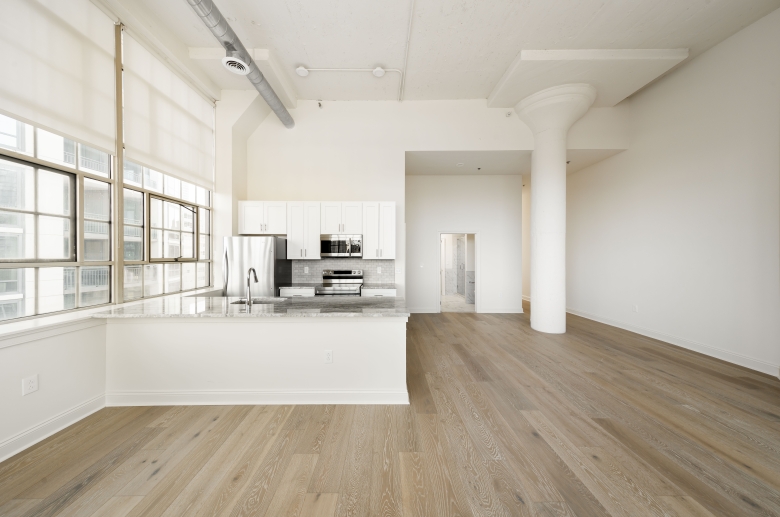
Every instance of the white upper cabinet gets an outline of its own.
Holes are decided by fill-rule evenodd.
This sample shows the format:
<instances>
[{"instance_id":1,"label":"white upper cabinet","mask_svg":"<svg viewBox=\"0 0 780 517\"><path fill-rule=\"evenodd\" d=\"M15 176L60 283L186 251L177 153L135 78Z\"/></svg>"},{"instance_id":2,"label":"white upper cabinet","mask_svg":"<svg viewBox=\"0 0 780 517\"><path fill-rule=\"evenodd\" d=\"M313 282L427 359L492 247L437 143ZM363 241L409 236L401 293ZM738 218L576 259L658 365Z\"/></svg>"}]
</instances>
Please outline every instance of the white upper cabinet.
<instances>
[{"instance_id":1,"label":"white upper cabinet","mask_svg":"<svg viewBox=\"0 0 780 517\"><path fill-rule=\"evenodd\" d=\"M382 202L380 206L379 231L379 239L380 259L395 259L396 251L396 207L395 202Z\"/></svg>"},{"instance_id":2,"label":"white upper cabinet","mask_svg":"<svg viewBox=\"0 0 780 517\"><path fill-rule=\"evenodd\" d=\"M321 202L321 234L363 234L362 209L363 202Z\"/></svg>"},{"instance_id":3,"label":"white upper cabinet","mask_svg":"<svg viewBox=\"0 0 780 517\"><path fill-rule=\"evenodd\" d=\"M396 217L396 207L394 202L372 202L363 204L363 259L395 259Z\"/></svg>"},{"instance_id":4,"label":"white upper cabinet","mask_svg":"<svg viewBox=\"0 0 780 517\"><path fill-rule=\"evenodd\" d=\"M238 201L239 235L287 235L287 258L295 260L315 260L321 258L320 234L363 235L363 259L395 259L396 251L396 202L287 202L265 201Z\"/></svg>"},{"instance_id":5,"label":"white upper cabinet","mask_svg":"<svg viewBox=\"0 0 780 517\"><path fill-rule=\"evenodd\" d=\"M282 235L286 234L287 230L286 216L287 214L286 202L264 202L264 216L266 228L264 233L276 235Z\"/></svg>"},{"instance_id":6,"label":"white upper cabinet","mask_svg":"<svg viewBox=\"0 0 780 517\"><path fill-rule=\"evenodd\" d=\"M238 223L239 228L238 233L241 235L285 235L287 232L287 202L263 201L238 201L239 218Z\"/></svg>"},{"instance_id":7,"label":"white upper cabinet","mask_svg":"<svg viewBox=\"0 0 780 517\"><path fill-rule=\"evenodd\" d=\"M336 234L343 233L341 229L342 227L341 202L321 202L321 234Z\"/></svg>"},{"instance_id":8,"label":"white upper cabinet","mask_svg":"<svg viewBox=\"0 0 780 517\"><path fill-rule=\"evenodd\" d=\"M302 259L305 245L305 233L304 204L301 202L289 202L287 205L287 259Z\"/></svg>"},{"instance_id":9,"label":"white upper cabinet","mask_svg":"<svg viewBox=\"0 0 780 517\"><path fill-rule=\"evenodd\" d=\"M239 215L239 234L243 235L250 234L262 234L264 226L264 217L263 202L249 201L238 201Z\"/></svg>"},{"instance_id":10,"label":"white upper cabinet","mask_svg":"<svg viewBox=\"0 0 780 517\"><path fill-rule=\"evenodd\" d=\"M320 259L320 254L321 246L320 242L321 224L321 207L319 202L306 202L304 205L304 220L305 234L304 259Z\"/></svg>"},{"instance_id":11,"label":"white upper cabinet","mask_svg":"<svg viewBox=\"0 0 780 517\"><path fill-rule=\"evenodd\" d=\"M287 207L287 258L300 260L311 259L320 259L320 202L288 202Z\"/></svg>"},{"instance_id":12,"label":"white upper cabinet","mask_svg":"<svg viewBox=\"0 0 780 517\"><path fill-rule=\"evenodd\" d=\"M344 202L342 205L342 215L343 233L348 234L363 234L362 207L362 202Z\"/></svg>"},{"instance_id":13,"label":"white upper cabinet","mask_svg":"<svg viewBox=\"0 0 780 517\"><path fill-rule=\"evenodd\" d=\"M380 211L378 202L368 202L363 204L363 222L364 226L363 241L363 259L379 259L379 225Z\"/></svg>"}]
</instances>

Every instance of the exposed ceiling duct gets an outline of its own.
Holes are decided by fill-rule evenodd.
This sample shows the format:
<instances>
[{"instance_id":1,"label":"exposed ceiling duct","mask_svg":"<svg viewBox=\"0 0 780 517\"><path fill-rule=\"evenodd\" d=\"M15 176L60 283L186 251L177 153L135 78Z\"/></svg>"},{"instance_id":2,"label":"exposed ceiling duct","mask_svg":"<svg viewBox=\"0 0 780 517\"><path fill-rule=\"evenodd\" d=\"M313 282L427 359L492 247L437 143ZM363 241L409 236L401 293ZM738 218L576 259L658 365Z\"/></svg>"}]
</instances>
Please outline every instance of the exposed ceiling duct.
<instances>
[{"instance_id":1,"label":"exposed ceiling duct","mask_svg":"<svg viewBox=\"0 0 780 517\"><path fill-rule=\"evenodd\" d=\"M186 0L225 49L227 53L227 59L223 60L223 64L235 73L246 76L284 125L288 128L293 128L295 124L292 117L253 60L227 21L222 15L212 0ZM244 74L245 70L241 70L241 66L248 66L248 72Z\"/></svg>"}]
</instances>

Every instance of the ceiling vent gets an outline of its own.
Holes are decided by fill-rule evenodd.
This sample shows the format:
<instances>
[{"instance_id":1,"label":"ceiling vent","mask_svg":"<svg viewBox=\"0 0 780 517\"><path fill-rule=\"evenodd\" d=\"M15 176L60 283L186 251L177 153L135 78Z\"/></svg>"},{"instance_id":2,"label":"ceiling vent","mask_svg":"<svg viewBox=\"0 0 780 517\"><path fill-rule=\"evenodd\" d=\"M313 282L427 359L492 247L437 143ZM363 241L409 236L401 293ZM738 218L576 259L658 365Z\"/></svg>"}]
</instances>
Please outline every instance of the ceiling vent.
<instances>
[{"instance_id":1,"label":"ceiling vent","mask_svg":"<svg viewBox=\"0 0 780 517\"><path fill-rule=\"evenodd\" d=\"M245 76L249 74L250 70L249 64L245 62L238 56L238 52L228 52L228 55L222 59L222 63L225 68L231 72L241 76Z\"/></svg>"}]
</instances>

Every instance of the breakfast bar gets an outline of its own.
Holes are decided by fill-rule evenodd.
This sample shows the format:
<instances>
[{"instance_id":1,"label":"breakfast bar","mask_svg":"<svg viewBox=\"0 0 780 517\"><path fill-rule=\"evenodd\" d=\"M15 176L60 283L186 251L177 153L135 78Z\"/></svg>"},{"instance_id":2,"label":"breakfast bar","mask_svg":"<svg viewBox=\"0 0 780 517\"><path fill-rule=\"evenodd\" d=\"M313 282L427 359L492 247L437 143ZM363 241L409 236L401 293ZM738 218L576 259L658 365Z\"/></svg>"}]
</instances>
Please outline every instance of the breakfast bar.
<instances>
[{"instance_id":1,"label":"breakfast bar","mask_svg":"<svg viewBox=\"0 0 780 517\"><path fill-rule=\"evenodd\" d=\"M205 296L191 297L182 296L155 299L107 310L93 316L106 320L106 405L113 406L243 404L408 404L406 377L406 329L409 313L402 298L330 297L302 298L259 298L249 308L237 298Z\"/></svg>"}]
</instances>

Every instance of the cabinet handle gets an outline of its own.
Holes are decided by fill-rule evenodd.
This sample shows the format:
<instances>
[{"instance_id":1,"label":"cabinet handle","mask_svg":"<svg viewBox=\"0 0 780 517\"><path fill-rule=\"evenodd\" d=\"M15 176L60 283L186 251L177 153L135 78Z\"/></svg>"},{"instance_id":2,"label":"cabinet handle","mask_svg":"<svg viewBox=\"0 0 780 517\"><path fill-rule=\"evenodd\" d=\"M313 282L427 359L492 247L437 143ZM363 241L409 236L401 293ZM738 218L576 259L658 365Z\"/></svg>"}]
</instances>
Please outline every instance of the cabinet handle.
<instances>
[{"instance_id":1,"label":"cabinet handle","mask_svg":"<svg viewBox=\"0 0 780 517\"><path fill-rule=\"evenodd\" d=\"M304 257L308 256L307 255L307 250L304 249Z\"/></svg>"}]
</instances>

